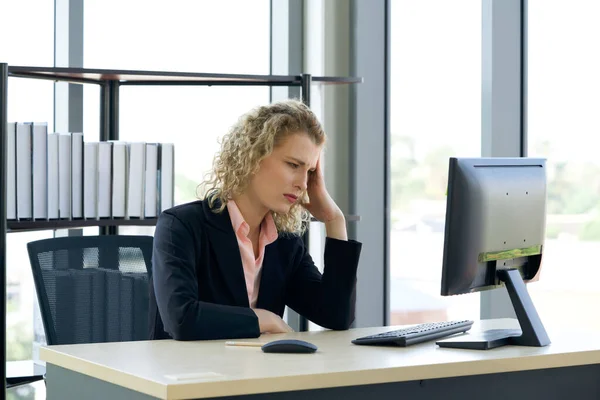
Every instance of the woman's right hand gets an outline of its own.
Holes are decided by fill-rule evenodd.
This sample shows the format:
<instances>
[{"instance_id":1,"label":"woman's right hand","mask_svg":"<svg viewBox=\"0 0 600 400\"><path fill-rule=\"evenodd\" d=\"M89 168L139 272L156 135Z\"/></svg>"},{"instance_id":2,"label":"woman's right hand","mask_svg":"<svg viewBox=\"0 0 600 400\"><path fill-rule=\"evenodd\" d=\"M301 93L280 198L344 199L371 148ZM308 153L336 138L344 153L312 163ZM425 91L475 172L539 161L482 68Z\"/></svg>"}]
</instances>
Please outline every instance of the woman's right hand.
<instances>
[{"instance_id":1,"label":"woman's right hand","mask_svg":"<svg viewBox=\"0 0 600 400\"><path fill-rule=\"evenodd\" d=\"M259 325L260 333L286 333L293 332L293 329L286 324L278 315L264 309L253 309L259 320Z\"/></svg>"}]
</instances>

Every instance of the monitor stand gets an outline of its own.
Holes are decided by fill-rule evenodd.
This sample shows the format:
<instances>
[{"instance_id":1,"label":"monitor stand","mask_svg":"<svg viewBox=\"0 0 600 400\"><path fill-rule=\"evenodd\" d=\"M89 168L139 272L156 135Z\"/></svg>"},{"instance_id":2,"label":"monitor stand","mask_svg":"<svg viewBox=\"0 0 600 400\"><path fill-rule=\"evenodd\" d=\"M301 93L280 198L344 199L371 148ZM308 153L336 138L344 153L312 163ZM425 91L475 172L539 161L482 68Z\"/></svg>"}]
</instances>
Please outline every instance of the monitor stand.
<instances>
[{"instance_id":1,"label":"monitor stand","mask_svg":"<svg viewBox=\"0 0 600 400\"><path fill-rule=\"evenodd\" d=\"M521 329L497 329L485 331L478 333L475 332L435 342L441 347L486 350L505 345L513 345L543 347L550 344L550 340L528 293L524 282L518 270L514 269L507 270L497 270L497 276L505 283Z\"/></svg>"}]
</instances>

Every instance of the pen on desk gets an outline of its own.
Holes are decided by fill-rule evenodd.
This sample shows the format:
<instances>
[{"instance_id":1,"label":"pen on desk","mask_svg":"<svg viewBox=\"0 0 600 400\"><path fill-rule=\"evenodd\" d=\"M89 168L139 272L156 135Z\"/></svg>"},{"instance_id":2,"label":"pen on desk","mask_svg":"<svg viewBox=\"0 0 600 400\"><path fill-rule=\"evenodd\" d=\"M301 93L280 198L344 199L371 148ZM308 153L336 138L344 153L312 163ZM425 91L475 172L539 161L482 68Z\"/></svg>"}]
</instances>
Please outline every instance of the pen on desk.
<instances>
[{"instance_id":1,"label":"pen on desk","mask_svg":"<svg viewBox=\"0 0 600 400\"><path fill-rule=\"evenodd\" d=\"M266 343L252 342L251 342L231 341L227 341L225 342L226 346L236 346L255 347L261 347Z\"/></svg>"}]
</instances>

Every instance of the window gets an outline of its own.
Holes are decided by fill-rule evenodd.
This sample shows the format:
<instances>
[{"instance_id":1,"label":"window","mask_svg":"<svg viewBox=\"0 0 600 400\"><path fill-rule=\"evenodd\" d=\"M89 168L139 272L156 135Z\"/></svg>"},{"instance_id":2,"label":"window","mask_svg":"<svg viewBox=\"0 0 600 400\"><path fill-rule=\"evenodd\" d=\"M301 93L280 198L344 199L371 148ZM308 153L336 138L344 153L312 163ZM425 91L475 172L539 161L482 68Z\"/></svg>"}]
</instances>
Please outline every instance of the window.
<instances>
[{"instance_id":1,"label":"window","mask_svg":"<svg viewBox=\"0 0 600 400\"><path fill-rule=\"evenodd\" d=\"M26 244L30 241L52 237L53 231L24 233L11 233L7 235L6 248L6 293L6 359L8 363L21 360L31 360L33 356L32 346L34 339L34 305L37 301ZM52 66L54 54L54 2L39 2L31 0L19 1L3 2L0 14L0 34L4 39L0 41L0 62L12 65L35 66ZM8 84L8 122L25 122L30 121L47 122L51 131L54 121L53 109L54 99L53 82L39 80L10 78ZM29 399L35 396L45 397L45 387L37 390L30 386L23 386L8 393L8 399ZM13 370L13 366L8 366L7 371ZM30 12L34 7L36 12Z\"/></svg>"},{"instance_id":2,"label":"window","mask_svg":"<svg viewBox=\"0 0 600 400\"><path fill-rule=\"evenodd\" d=\"M85 53L84 66L90 68L252 74L270 74L270 3L266 0L248 2L240 0L214 2L190 0L179 0L168 4L156 2L152 8L112 0L86 3L84 23ZM122 86L120 90L120 117L119 138L124 141L171 142L175 144L175 204L196 200L196 187L211 167L214 154L220 148L217 139L223 136L240 115L254 107L269 102L269 87L146 86ZM99 89L94 87L85 87L84 130L88 133L85 140L98 140L99 128ZM120 234L152 234L154 228L121 227ZM111 29L105 29L108 18L111 22Z\"/></svg>"},{"instance_id":3,"label":"window","mask_svg":"<svg viewBox=\"0 0 600 400\"><path fill-rule=\"evenodd\" d=\"M600 55L596 50L600 30L597 21L600 16L600 2L577 0L567 3L554 0L530 0L528 7L528 155L547 158L548 199L547 206L547 225L543 264L539 281L527 286L543 321L556 320L562 324L574 323L580 326L600 327L597 306L600 302L600 289L597 283L600 278L596 257L600 243L600 161L594 141L600 127L598 118L600 82Z\"/></svg>"},{"instance_id":4,"label":"window","mask_svg":"<svg viewBox=\"0 0 600 400\"><path fill-rule=\"evenodd\" d=\"M442 258L444 235L448 157L453 156L479 157L481 153L481 2L466 0L455 1L433 0L423 2L396 0L391 3L391 107L390 112L391 154L390 309L390 323L394 325L457 319L478 318L480 297L476 294L445 298L440 296Z\"/></svg>"},{"instance_id":5,"label":"window","mask_svg":"<svg viewBox=\"0 0 600 400\"><path fill-rule=\"evenodd\" d=\"M270 1L263 0L259 2L231 1L213 2L179 1L142 8L116 2L85 1L85 55L84 66L92 68L168 70L257 74L268 74L270 50ZM121 90L121 136L123 140L173 141L177 149L176 202L183 202L193 199L196 184L209 164L216 147L216 138L222 135L242 112L269 101L268 88L174 88L128 88ZM7 361L31 359L35 329L41 327L39 320L34 324L34 306L36 299L26 247L27 242L54 236L52 230L28 233L10 233L7 239ZM44 6L30 0L4 4L0 16L0 32L6 40L0 41L0 61L14 65L37 66L52 66L54 61L54 2L46 2ZM54 84L49 81L10 78L9 83L8 120L13 121L45 121L53 131ZM86 140L99 140L99 91L97 86L85 84L84 129ZM21 398L31 398L33 394L30 388L9 394ZM111 20L111 29L106 29L106 20ZM89 228L94 234L98 228Z\"/></svg>"},{"instance_id":6,"label":"window","mask_svg":"<svg viewBox=\"0 0 600 400\"><path fill-rule=\"evenodd\" d=\"M233 0L219 1L177 0L167 3L154 0L141 3L104 0L102 1L85 1L84 18L84 41L85 54L84 65L88 68L165 70L173 71L253 74L268 74L270 50L270 4L268 0ZM111 28L106 29L108 20Z\"/></svg>"},{"instance_id":7,"label":"window","mask_svg":"<svg viewBox=\"0 0 600 400\"><path fill-rule=\"evenodd\" d=\"M30 241L51 237L52 231L28 233L12 233L7 235L7 298L6 357L7 361L26 360L32 359L33 326L33 302L37 302L26 245ZM52 2L41 4L30 0L3 4L3 11L0 16L0 35L7 39L0 41L0 61L10 65L47 66L53 65L54 49L53 37L54 27L54 10ZM10 78L8 92L8 121L13 122L25 122L30 121L47 122L51 130L53 123L53 105L54 99L52 82L27 79ZM36 13L29 12L35 4ZM35 25L35 30L27 28ZM21 32L17 36L13 32Z\"/></svg>"}]
</instances>

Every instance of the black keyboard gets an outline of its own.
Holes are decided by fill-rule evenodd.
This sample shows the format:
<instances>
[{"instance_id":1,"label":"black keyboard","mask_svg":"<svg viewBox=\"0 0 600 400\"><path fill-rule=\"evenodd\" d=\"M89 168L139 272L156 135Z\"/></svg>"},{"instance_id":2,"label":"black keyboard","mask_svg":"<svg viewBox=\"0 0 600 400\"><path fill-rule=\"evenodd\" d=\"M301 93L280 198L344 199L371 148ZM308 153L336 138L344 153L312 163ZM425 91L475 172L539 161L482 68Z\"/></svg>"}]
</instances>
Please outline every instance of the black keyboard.
<instances>
[{"instance_id":1,"label":"black keyboard","mask_svg":"<svg viewBox=\"0 0 600 400\"><path fill-rule=\"evenodd\" d=\"M394 345L403 347L452 335L458 333L463 333L471 329L473 321L469 320L464 320L460 321L450 321L420 324L406 328L358 338L351 342L358 345Z\"/></svg>"}]
</instances>

